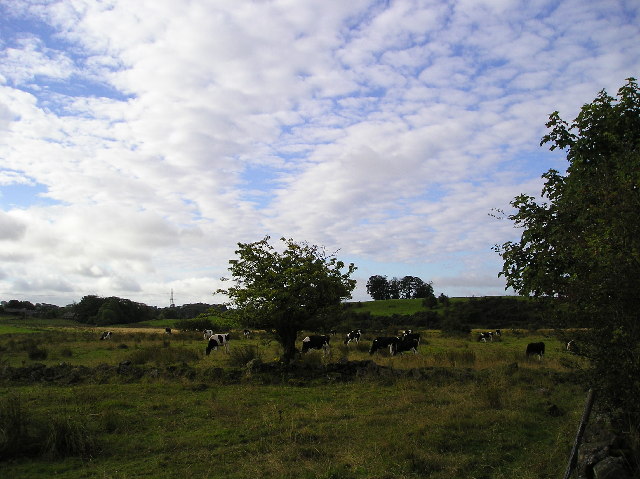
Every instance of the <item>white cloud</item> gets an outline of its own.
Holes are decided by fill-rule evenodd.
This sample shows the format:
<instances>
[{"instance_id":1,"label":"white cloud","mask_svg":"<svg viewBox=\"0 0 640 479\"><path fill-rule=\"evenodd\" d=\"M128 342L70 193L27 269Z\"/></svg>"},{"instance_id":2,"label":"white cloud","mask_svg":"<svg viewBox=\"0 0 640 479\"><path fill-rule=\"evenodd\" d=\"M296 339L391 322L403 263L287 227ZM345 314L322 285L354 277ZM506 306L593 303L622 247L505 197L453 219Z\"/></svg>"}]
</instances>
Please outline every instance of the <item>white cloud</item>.
<instances>
[{"instance_id":1,"label":"white cloud","mask_svg":"<svg viewBox=\"0 0 640 479\"><path fill-rule=\"evenodd\" d=\"M9 2L0 8L27 23L34 16L52 27L54 35L33 28L6 38L0 49L0 185L44 185L51 206L35 205L0 213L0 256L6 258L0 291L47 295L70 288L64 302L89 294L116 294L149 303L166 303L170 288L192 300L210 301L217 279L225 274L237 242L258 240L266 234L316 242L381 269L370 274L383 274L405 264L407 275L419 270L426 280L440 278L448 288L493 292L504 283L496 278L500 261L489 248L516 235L506 222L496 224L488 215L492 208L506 207L516 193L539 193L541 173L551 166L562 169L558 155L537 147L548 114L557 109L568 120L603 87L613 92L639 68L638 27L631 20L639 11L595 2L506 1L460 2L290 2L128 2L116 0L107 4L88 1L47 3ZM440 274L446 267L456 275Z\"/></svg>"},{"instance_id":2,"label":"white cloud","mask_svg":"<svg viewBox=\"0 0 640 479\"><path fill-rule=\"evenodd\" d=\"M3 211L0 211L0 241L5 240L15 241L20 239L24 236L26 229L26 224L8 214Z\"/></svg>"}]
</instances>

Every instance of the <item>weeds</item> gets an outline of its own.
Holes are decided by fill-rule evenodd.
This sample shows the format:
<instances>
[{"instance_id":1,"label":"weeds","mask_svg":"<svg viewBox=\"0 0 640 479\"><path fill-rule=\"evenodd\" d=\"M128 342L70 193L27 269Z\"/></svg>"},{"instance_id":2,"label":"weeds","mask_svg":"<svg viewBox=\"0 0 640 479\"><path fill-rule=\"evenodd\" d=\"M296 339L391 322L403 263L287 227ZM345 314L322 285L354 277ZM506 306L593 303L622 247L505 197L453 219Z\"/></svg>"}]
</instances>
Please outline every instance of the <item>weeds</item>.
<instances>
[{"instance_id":1,"label":"weeds","mask_svg":"<svg viewBox=\"0 0 640 479\"><path fill-rule=\"evenodd\" d=\"M234 348L230 350L229 365L233 367L242 367L251 361L255 359L262 360L262 356L259 351L257 346L243 346Z\"/></svg>"},{"instance_id":2,"label":"weeds","mask_svg":"<svg viewBox=\"0 0 640 479\"><path fill-rule=\"evenodd\" d=\"M434 358L437 363L448 365L453 367L460 366L471 366L475 364L476 360L476 353L472 350L456 350L454 349L435 353Z\"/></svg>"},{"instance_id":3,"label":"weeds","mask_svg":"<svg viewBox=\"0 0 640 479\"><path fill-rule=\"evenodd\" d=\"M151 362L155 363L157 365L164 365L182 362L192 362L198 360L200 356L197 352L189 349L178 347L166 347L163 345L134 350L131 354L130 359L133 364L141 365Z\"/></svg>"},{"instance_id":4,"label":"weeds","mask_svg":"<svg viewBox=\"0 0 640 479\"><path fill-rule=\"evenodd\" d=\"M29 359L34 360L45 360L48 356L48 351L45 347L41 348L40 347L34 346L34 347L28 350L28 355Z\"/></svg>"},{"instance_id":5,"label":"weeds","mask_svg":"<svg viewBox=\"0 0 640 479\"><path fill-rule=\"evenodd\" d=\"M69 416L50 415L45 418L38 417L30 413L25 409L19 396L12 395L4 399L0 407L0 459L4 460L27 456L31 457L36 456L58 458L72 456L88 457L97 450L97 442L94 434L90 432L85 421Z\"/></svg>"}]
</instances>

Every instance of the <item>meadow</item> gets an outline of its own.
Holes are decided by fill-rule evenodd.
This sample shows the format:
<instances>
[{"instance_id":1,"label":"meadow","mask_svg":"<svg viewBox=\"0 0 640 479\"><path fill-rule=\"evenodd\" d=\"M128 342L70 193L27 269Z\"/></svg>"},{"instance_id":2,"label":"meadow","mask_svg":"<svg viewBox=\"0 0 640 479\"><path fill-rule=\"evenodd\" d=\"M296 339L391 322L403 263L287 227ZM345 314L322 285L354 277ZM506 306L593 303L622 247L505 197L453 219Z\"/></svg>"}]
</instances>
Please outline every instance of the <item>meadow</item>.
<instances>
[{"instance_id":1,"label":"meadow","mask_svg":"<svg viewBox=\"0 0 640 479\"><path fill-rule=\"evenodd\" d=\"M2 477L123 478L152 477L237 478L534 478L559 477L564 471L586 394L575 380L576 361L548 331L504 331L500 341L480 344L474 337L454 338L442 336L439 331L421 331L423 338L419 354L390 357L387 353L371 356L367 353L373 335L366 334L360 344L342 345L342 336L333 338L330 356L309 352L288 369L278 368L279 346L267 333L254 334L249 340L234 333L229 355L220 350L204 355L205 342L200 334L176 332L169 337L161 328L113 328L113 339L99 342L99 329L66 325L28 327L0 321L0 466ZM548 345L544 360L524 356L526 343L541 340ZM334 365L360 365L357 375L342 375Z\"/></svg>"}]
</instances>

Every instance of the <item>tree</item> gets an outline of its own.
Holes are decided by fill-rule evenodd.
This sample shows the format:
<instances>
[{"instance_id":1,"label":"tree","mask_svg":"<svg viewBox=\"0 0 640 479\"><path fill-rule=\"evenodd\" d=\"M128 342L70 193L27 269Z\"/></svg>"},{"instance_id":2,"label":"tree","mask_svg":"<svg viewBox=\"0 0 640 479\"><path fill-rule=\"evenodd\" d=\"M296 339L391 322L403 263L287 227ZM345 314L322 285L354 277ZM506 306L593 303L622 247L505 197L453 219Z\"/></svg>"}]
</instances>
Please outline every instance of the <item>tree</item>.
<instances>
[{"instance_id":1,"label":"tree","mask_svg":"<svg viewBox=\"0 0 640 479\"><path fill-rule=\"evenodd\" d=\"M554 111L546 125L551 131L542 138L541 145L550 144L551 151L558 148L566 151L569 164L565 175L551 169L543 175L545 182L542 192L543 203L527 195L520 195L511 203L516 212L507 217L523 230L519 242L507 242L495 248L504 260L501 275L505 276L507 284L521 294L544 298L555 298L564 305L559 309L569 318L578 316L587 329L580 341L580 353L590 359L589 385L599 391L600 399L610 410L635 411L635 421L638 426L637 398L640 394L640 316L640 192L640 93L635 79L630 78L618 92L617 100L602 90L592 103L585 104L576 119L569 125Z\"/></svg>"},{"instance_id":2,"label":"tree","mask_svg":"<svg viewBox=\"0 0 640 479\"><path fill-rule=\"evenodd\" d=\"M369 278L366 286L367 292L372 298L374 300L382 300L389 299L389 283L386 276L374 275Z\"/></svg>"},{"instance_id":3,"label":"tree","mask_svg":"<svg viewBox=\"0 0 640 479\"><path fill-rule=\"evenodd\" d=\"M393 277L389 282L389 286L388 290L389 292L389 299L400 299L401 295L401 280L396 277Z\"/></svg>"},{"instance_id":4,"label":"tree","mask_svg":"<svg viewBox=\"0 0 640 479\"><path fill-rule=\"evenodd\" d=\"M448 307L450 304L450 298L443 293L441 293L438 297L438 302L445 307Z\"/></svg>"},{"instance_id":5,"label":"tree","mask_svg":"<svg viewBox=\"0 0 640 479\"><path fill-rule=\"evenodd\" d=\"M435 296L433 287L432 282L424 282L420 279L420 284L415 288L414 293L414 298L435 299Z\"/></svg>"},{"instance_id":6,"label":"tree","mask_svg":"<svg viewBox=\"0 0 640 479\"><path fill-rule=\"evenodd\" d=\"M281 238L285 247L281 253L269 244L269 236L260 241L252 243L238 243L238 248L235 252L239 259L229 260L231 276L236 285L217 291L228 295L246 326L273 329L284 351L283 361L288 364L295 356L295 343L298 332L302 330L314 330L322 327L336 318L341 301L350 298L357 282L349 277L357 268L349 263L344 273L345 264L319 247L305 242L297 243L290 239Z\"/></svg>"},{"instance_id":7,"label":"tree","mask_svg":"<svg viewBox=\"0 0 640 479\"><path fill-rule=\"evenodd\" d=\"M95 295L88 295L83 297L81 301L73 306L73 311L76 315L78 322L85 323L93 323L101 325L138 322L147 320L153 318L153 309L145 304L134 302L130 300L117 297L102 298Z\"/></svg>"}]
</instances>

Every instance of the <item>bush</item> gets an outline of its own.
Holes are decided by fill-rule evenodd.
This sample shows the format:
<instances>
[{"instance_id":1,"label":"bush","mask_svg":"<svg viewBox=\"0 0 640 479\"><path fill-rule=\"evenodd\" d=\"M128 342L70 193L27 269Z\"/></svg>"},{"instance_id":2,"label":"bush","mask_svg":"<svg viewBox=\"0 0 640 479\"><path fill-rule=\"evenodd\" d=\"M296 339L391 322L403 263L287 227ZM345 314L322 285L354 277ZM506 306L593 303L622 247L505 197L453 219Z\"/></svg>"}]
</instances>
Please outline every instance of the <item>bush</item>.
<instances>
[{"instance_id":1,"label":"bush","mask_svg":"<svg viewBox=\"0 0 640 479\"><path fill-rule=\"evenodd\" d=\"M177 321L174 327L182 331L200 331L208 329L213 329L213 324L210 319L204 318L198 318L194 319L188 319Z\"/></svg>"},{"instance_id":2,"label":"bush","mask_svg":"<svg viewBox=\"0 0 640 479\"><path fill-rule=\"evenodd\" d=\"M469 324L463 319L459 317L453 315L449 315L441 321L441 329L444 334L454 336L460 336L467 335L471 332L471 328Z\"/></svg>"}]
</instances>

